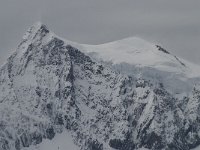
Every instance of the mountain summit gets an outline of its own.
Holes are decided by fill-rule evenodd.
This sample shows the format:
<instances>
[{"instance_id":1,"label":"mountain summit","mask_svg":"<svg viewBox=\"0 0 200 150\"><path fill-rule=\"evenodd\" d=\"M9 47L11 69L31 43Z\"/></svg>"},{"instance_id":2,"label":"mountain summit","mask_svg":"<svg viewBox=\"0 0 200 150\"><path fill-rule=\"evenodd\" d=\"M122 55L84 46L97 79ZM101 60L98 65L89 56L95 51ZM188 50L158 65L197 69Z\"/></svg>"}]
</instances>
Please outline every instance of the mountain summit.
<instances>
[{"instance_id":1,"label":"mountain summit","mask_svg":"<svg viewBox=\"0 0 200 150\"><path fill-rule=\"evenodd\" d=\"M187 150L192 149L200 145L200 110L199 112L200 104L200 67L171 54L171 53L160 46L150 43L138 38L129 38L117 41L99 45L92 45L80 44L65 40L57 36L41 23L36 23L26 32L16 50L8 59L6 63L0 68L0 150L39 150L50 149L51 142L54 142L53 148L63 150L67 147L72 149L89 150L136 150L140 149L161 150Z\"/></svg>"}]
</instances>

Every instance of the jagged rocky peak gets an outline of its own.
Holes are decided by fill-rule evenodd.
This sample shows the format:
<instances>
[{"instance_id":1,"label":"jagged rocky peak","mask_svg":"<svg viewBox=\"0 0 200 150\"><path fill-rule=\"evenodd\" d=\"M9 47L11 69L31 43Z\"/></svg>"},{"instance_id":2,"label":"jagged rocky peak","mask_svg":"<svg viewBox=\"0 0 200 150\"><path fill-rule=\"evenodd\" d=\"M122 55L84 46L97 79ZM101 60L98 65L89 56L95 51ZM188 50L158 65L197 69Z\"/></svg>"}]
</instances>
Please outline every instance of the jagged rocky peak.
<instances>
[{"instance_id":1,"label":"jagged rocky peak","mask_svg":"<svg viewBox=\"0 0 200 150\"><path fill-rule=\"evenodd\" d=\"M13 54L16 54L18 58L22 57L23 55L27 53L27 51L30 51L31 47L36 47L38 46L47 44L54 36L52 32L50 32L48 28L46 26L39 22L37 22L27 30L22 39L22 40L18 46L16 52Z\"/></svg>"},{"instance_id":2,"label":"jagged rocky peak","mask_svg":"<svg viewBox=\"0 0 200 150\"><path fill-rule=\"evenodd\" d=\"M200 92L199 88L200 78L197 72L194 76L189 76L186 68L190 68L193 75L193 70L198 70L199 66L195 66L188 62L172 55L162 48L138 38L130 38L118 41L100 45L90 45L80 44L62 39L53 33L43 24L37 23L27 31L16 51L8 60L8 61L0 70L0 150L43 150L44 145L47 140L57 140L61 133L71 137L71 143L76 144L76 149L85 150L136 150L140 149L161 150L188 150L197 147L200 143L200 123L199 119L200 115L199 111L200 105ZM63 150L59 144L55 149Z\"/></svg>"},{"instance_id":3,"label":"jagged rocky peak","mask_svg":"<svg viewBox=\"0 0 200 150\"><path fill-rule=\"evenodd\" d=\"M47 25L45 25L40 22L36 22L33 26L30 27L24 35L23 38L25 40L30 38L30 39L34 38L35 35L39 32L40 33L44 32L45 33L49 33L49 31L47 27L45 26Z\"/></svg>"}]
</instances>

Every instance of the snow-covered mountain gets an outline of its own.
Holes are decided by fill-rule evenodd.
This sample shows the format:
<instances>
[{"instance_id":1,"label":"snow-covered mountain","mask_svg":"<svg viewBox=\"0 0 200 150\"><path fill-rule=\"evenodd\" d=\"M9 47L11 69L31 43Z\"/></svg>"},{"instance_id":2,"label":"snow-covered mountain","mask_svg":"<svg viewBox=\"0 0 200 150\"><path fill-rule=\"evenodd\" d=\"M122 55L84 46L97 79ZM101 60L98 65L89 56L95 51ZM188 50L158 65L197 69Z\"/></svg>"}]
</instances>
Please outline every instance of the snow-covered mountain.
<instances>
[{"instance_id":1,"label":"snow-covered mountain","mask_svg":"<svg viewBox=\"0 0 200 150\"><path fill-rule=\"evenodd\" d=\"M127 150L146 149L159 150L163 149L168 150L187 150L200 146L200 67L185 60L173 55L162 47L155 44L150 43L138 38L130 38L100 45L92 45L80 44L65 40L59 37L52 32L43 24L37 23L28 30L14 53L10 56L5 64L0 68L0 150L42 150L52 148L60 150L68 149L85 150Z\"/></svg>"}]
</instances>

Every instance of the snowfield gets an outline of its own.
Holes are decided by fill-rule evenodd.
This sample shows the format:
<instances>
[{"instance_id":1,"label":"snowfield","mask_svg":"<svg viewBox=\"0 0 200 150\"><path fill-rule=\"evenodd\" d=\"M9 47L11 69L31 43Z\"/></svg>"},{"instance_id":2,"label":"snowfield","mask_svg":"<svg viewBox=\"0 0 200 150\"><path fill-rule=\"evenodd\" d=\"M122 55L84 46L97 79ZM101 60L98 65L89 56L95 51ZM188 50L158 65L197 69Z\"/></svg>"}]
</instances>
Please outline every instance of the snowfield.
<instances>
[{"instance_id":1,"label":"snowfield","mask_svg":"<svg viewBox=\"0 0 200 150\"><path fill-rule=\"evenodd\" d=\"M68 132L65 131L60 134L58 134L53 138L55 139L49 140L45 140L41 143L37 145L31 146L28 148L22 148L22 150L79 150L79 147L75 145L71 136Z\"/></svg>"},{"instance_id":2,"label":"snowfield","mask_svg":"<svg viewBox=\"0 0 200 150\"><path fill-rule=\"evenodd\" d=\"M135 37L132 37L124 39L121 40L103 44L99 45L81 45L85 48L85 52L93 54L96 58L105 61L110 62L115 65L116 64L126 63L130 65L141 67L149 67L154 68L167 72L172 72L176 74L183 74L187 76L188 77L199 77L200 75L200 67L197 65L187 61L181 58L179 58L171 54L166 50L156 44L150 43L142 39Z\"/></svg>"}]
</instances>

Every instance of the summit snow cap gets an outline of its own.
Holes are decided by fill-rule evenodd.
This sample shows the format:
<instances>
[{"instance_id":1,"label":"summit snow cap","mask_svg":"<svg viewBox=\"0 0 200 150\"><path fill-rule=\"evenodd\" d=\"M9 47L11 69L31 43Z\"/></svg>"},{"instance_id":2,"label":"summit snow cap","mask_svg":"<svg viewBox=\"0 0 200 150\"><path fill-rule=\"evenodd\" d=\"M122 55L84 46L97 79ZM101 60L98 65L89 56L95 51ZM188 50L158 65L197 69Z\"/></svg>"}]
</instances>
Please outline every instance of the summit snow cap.
<instances>
[{"instance_id":1,"label":"summit snow cap","mask_svg":"<svg viewBox=\"0 0 200 150\"><path fill-rule=\"evenodd\" d=\"M52 38L57 38L63 41L66 45L70 45L89 55L90 53L94 59L102 61L109 62L114 65L125 64L131 65L137 67L146 67L167 72L178 74L191 78L200 76L200 67L197 65L187 61L172 54L167 50L160 46L158 46L159 44L152 43L137 37L131 37L111 42L98 45L81 44L67 40L63 38L58 36L48 29L44 24L40 22L36 22L32 27L30 27L23 37L23 39L18 49L20 49L24 54L23 50L27 49L27 46L33 43L35 44L48 43Z\"/></svg>"}]
</instances>

